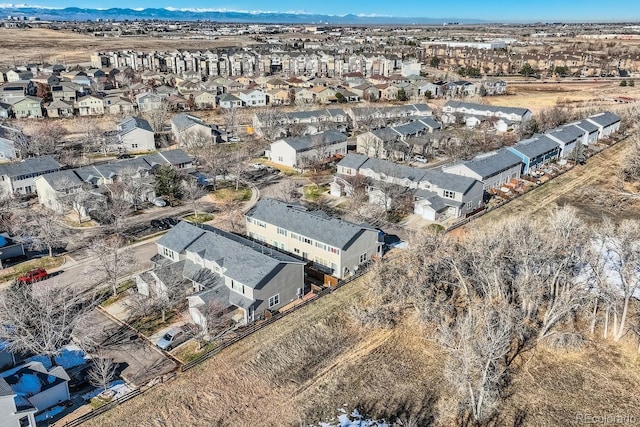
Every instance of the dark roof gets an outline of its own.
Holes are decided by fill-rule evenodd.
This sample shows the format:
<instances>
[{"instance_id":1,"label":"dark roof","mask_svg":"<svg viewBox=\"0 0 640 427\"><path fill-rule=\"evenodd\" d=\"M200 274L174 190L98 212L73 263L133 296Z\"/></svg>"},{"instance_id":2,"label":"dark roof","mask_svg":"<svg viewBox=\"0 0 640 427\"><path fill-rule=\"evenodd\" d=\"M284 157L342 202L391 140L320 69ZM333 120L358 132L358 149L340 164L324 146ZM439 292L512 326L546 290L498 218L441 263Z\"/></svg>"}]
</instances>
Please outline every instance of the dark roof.
<instances>
[{"instance_id":1,"label":"dark roof","mask_svg":"<svg viewBox=\"0 0 640 427\"><path fill-rule=\"evenodd\" d=\"M420 180L423 182L428 182L442 189L458 192L464 194L478 182L478 181L472 178L448 173L438 170L433 169L429 170L426 170L424 177Z\"/></svg>"},{"instance_id":2,"label":"dark roof","mask_svg":"<svg viewBox=\"0 0 640 427\"><path fill-rule=\"evenodd\" d=\"M242 237L228 233L213 227L205 226L199 228L187 222L181 222L158 240L158 244L178 252L186 251L197 254L202 258L216 263L225 269L224 275L252 288L260 289L268 280L270 276L282 268L284 263L304 264L304 262Z\"/></svg>"},{"instance_id":3,"label":"dark roof","mask_svg":"<svg viewBox=\"0 0 640 427\"><path fill-rule=\"evenodd\" d=\"M400 138L401 135L395 131L394 130L393 128L382 128L371 131L371 133L384 142L391 141L395 140Z\"/></svg>"},{"instance_id":4,"label":"dark roof","mask_svg":"<svg viewBox=\"0 0 640 427\"><path fill-rule=\"evenodd\" d=\"M569 124L572 125L577 126L582 129L586 131L590 134L598 131L598 127L596 125L591 122L587 120L580 120L580 121L573 123Z\"/></svg>"},{"instance_id":5,"label":"dark roof","mask_svg":"<svg viewBox=\"0 0 640 427\"><path fill-rule=\"evenodd\" d=\"M37 174L59 170L61 166L53 157L46 155L48 156L33 157L20 162L10 163L0 165L0 175L6 175L10 177L14 177L36 173Z\"/></svg>"},{"instance_id":6,"label":"dark roof","mask_svg":"<svg viewBox=\"0 0 640 427\"><path fill-rule=\"evenodd\" d=\"M256 204L245 216L259 220L307 237L340 249L345 249L363 233L371 228L328 216L320 211L307 211L303 206L297 206L271 199L261 199Z\"/></svg>"},{"instance_id":7,"label":"dark roof","mask_svg":"<svg viewBox=\"0 0 640 427\"><path fill-rule=\"evenodd\" d=\"M0 396L11 396L16 394L4 378L0 377Z\"/></svg>"},{"instance_id":8,"label":"dark roof","mask_svg":"<svg viewBox=\"0 0 640 427\"><path fill-rule=\"evenodd\" d=\"M607 111L607 112L600 113L589 117L588 119L598 124L598 125L606 127L615 124L621 120L620 116L613 113Z\"/></svg>"},{"instance_id":9,"label":"dark roof","mask_svg":"<svg viewBox=\"0 0 640 427\"><path fill-rule=\"evenodd\" d=\"M550 152L560 147L557 142L544 135L536 134L530 138L519 142L513 146L508 148L512 151L516 151L531 159Z\"/></svg>"},{"instance_id":10,"label":"dark roof","mask_svg":"<svg viewBox=\"0 0 640 427\"><path fill-rule=\"evenodd\" d=\"M187 163L191 163L193 159L181 149L176 149L170 150L147 155L140 157L145 161L151 166L167 164L178 165Z\"/></svg>"},{"instance_id":11,"label":"dark roof","mask_svg":"<svg viewBox=\"0 0 640 427\"><path fill-rule=\"evenodd\" d=\"M171 121L176 127L180 131L187 129L195 125L201 125L206 126L206 124L200 119L194 116L184 113L180 113L172 118Z\"/></svg>"},{"instance_id":12,"label":"dark roof","mask_svg":"<svg viewBox=\"0 0 640 427\"><path fill-rule=\"evenodd\" d=\"M466 167L481 176L483 180L523 162L522 159L506 149L502 149L490 154L477 157L470 161L464 163Z\"/></svg>"},{"instance_id":13,"label":"dark roof","mask_svg":"<svg viewBox=\"0 0 640 427\"><path fill-rule=\"evenodd\" d=\"M342 167L353 169L358 169L368 160L367 156L359 154L353 154L348 154L342 159L337 163L337 166Z\"/></svg>"},{"instance_id":14,"label":"dark roof","mask_svg":"<svg viewBox=\"0 0 640 427\"><path fill-rule=\"evenodd\" d=\"M285 143L293 148L298 152L306 151L318 146L325 146L347 141L347 136L341 132L330 130L310 135L298 137L291 137L282 139Z\"/></svg>"},{"instance_id":15,"label":"dark roof","mask_svg":"<svg viewBox=\"0 0 640 427\"><path fill-rule=\"evenodd\" d=\"M142 118L138 117L132 117L130 116L121 121L118 125L120 135L121 134L125 134L135 129L142 129L150 132L154 132L153 131L148 121Z\"/></svg>"}]
</instances>

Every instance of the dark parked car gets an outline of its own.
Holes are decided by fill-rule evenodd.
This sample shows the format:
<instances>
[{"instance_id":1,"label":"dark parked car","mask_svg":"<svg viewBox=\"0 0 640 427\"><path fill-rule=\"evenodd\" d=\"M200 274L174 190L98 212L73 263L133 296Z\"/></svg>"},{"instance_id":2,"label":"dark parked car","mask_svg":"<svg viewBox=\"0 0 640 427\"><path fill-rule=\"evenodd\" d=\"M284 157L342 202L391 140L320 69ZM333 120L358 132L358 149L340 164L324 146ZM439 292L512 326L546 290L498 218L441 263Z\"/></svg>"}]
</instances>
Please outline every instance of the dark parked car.
<instances>
[{"instance_id":1,"label":"dark parked car","mask_svg":"<svg viewBox=\"0 0 640 427\"><path fill-rule=\"evenodd\" d=\"M117 159L129 159L133 157L133 156L127 153L122 153L117 156Z\"/></svg>"},{"instance_id":2,"label":"dark parked car","mask_svg":"<svg viewBox=\"0 0 640 427\"><path fill-rule=\"evenodd\" d=\"M155 220L151 220L150 224L151 226L160 230L166 230L172 227L163 221L164 220L158 219L153 219Z\"/></svg>"}]
</instances>

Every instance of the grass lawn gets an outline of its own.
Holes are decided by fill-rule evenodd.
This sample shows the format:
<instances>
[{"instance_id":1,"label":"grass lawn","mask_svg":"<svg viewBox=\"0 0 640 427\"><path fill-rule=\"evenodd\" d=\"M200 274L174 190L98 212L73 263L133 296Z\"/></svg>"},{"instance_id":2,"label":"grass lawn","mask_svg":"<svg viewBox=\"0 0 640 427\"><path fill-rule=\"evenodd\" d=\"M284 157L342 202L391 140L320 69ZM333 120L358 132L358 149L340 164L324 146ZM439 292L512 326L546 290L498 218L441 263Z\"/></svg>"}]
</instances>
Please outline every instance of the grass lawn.
<instances>
[{"instance_id":1,"label":"grass lawn","mask_svg":"<svg viewBox=\"0 0 640 427\"><path fill-rule=\"evenodd\" d=\"M65 261L65 256L51 257L46 256L41 258L30 260L1 271L3 272L0 276L0 282L4 282L15 279L19 276L31 270L38 268L52 269L61 266Z\"/></svg>"},{"instance_id":2,"label":"grass lawn","mask_svg":"<svg viewBox=\"0 0 640 427\"><path fill-rule=\"evenodd\" d=\"M97 409L105 405L111 401L103 398L99 396L96 396L90 400L90 405L93 409Z\"/></svg>"},{"instance_id":3,"label":"grass lawn","mask_svg":"<svg viewBox=\"0 0 640 427\"><path fill-rule=\"evenodd\" d=\"M131 288L134 284L134 280L127 280L119 285L118 285L117 289L117 293L115 296L111 295L108 299L101 304L104 307L108 306L118 301L126 296L125 291Z\"/></svg>"},{"instance_id":4,"label":"grass lawn","mask_svg":"<svg viewBox=\"0 0 640 427\"><path fill-rule=\"evenodd\" d=\"M195 214L189 215L184 217L184 219L190 222L198 224L210 221L214 219L214 215L213 214L205 213L200 213L196 215Z\"/></svg>"},{"instance_id":5,"label":"grass lawn","mask_svg":"<svg viewBox=\"0 0 640 427\"><path fill-rule=\"evenodd\" d=\"M217 345L213 342L206 344L200 348L200 344L195 340L191 340L191 341L181 346L172 355L184 363L187 363L197 358L203 354L213 349Z\"/></svg>"},{"instance_id":6,"label":"grass lawn","mask_svg":"<svg viewBox=\"0 0 640 427\"><path fill-rule=\"evenodd\" d=\"M251 199L252 192L250 188L241 186L236 192L235 187L229 188L222 188L210 193L212 199L217 202L225 203L243 201L247 201Z\"/></svg>"},{"instance_id":7,"label":"grass lawn","mask_svg":"<svg viewBox=\"0 0 640 427\"><path fill-rule=\"evenodd\" d=\"M311 201L315 201L322 196L322 194L329 190L329 185L325 185L317 186L312 184L304 187L304 199Z\"/></svg>"},{"instance_id":8,"label":"grass lawn","mask_svg":"<svg viewBox=\"0 0 640 427\"><path fill-rule=\"evenodd\" d=\"M155 313L151 316L140 318L135 319L129 323L130 325L144 335L149 336L166 326L170 324L172 320L177 314L175 311L168 311L165 318L165 322L162 321L161 312Z\"/></svg>"}]
</instances>

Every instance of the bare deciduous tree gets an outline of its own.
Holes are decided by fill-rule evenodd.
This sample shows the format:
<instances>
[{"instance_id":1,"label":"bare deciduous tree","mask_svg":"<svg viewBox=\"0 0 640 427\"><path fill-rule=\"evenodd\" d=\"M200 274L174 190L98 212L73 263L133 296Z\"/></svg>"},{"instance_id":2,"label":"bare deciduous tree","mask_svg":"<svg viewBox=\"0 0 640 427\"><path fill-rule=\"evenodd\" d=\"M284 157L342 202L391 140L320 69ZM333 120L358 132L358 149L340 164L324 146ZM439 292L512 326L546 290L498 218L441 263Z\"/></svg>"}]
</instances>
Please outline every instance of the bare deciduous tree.
<instances>
[{"instance_id":1,"label":"bare deciduous tree","mask_svg":"<svg viewBox=\"0 0 640 427\"><path fill-rule=\"evenodd\" d=\"M45 211L43 207L39 206L27 216L24 217L23 225L20 230L21 234L28 236L32 238L31 246L37 250L47 249L50 257L53 256L53 248L65 245L67 241L68 229L60 224L58 215L50 211Z\"/></svg>"},{"instance_id":2,"label":"bare deciduous tree","mask_svg":"<svg viewBox=\"0 0 640 427\"><path fill-rule=\"evenodd\" d=\"M93 386L97 387L102 391L106 390L111 382L116 376L118 366L113 359L109 357L103 352L100 351L92 357L92 366L87 373L87 379Z\"/></svg>"},{"instance_id":3,"label":"bare deciduous tree","mask_svg":"<svg viewBox=\"0 0 640 427\"><path fill-rule=\"evenodd\" d=\"M101 273L103 277L104 283L111 287L112 294L117 296L118 282L125 274L129 273L133 265L133 255L131 249L125 245L123 239L118 236L105 237L107 238L96 239L91 242L88 249L90 253L97 260L94 264L97 271Z\"/></svg>"},{"instance_id":4,"label":"bare deciduous tree","mask_svg":"<svg viewBox=\"0 0 640 427\"><path fill-rule=\"evenodd\" d=\"M188 178L183 181L183 197L189 204L193 210L196 217L198 218L201 204L201 199L208 194L207 190L202 185L198 183L195 179Z\"/></svg>"},{"instance_id":5,"label":"bare deciduous tree","mask_svg":"<svg viewBox=\"0 0 640 427\"><path fill-rule=\"evenodd\" d=\"M65 344L69 342L76 331L81 328L86 314L93 309L98 301L80 294L76 287L69 286L61 287L51 283L30 285L23 284L10 286L0 297L0 334L0 339L6 342L12 351L44 355L50 358L52 365L56 364L54 358Z\"/></svg>"}]
</instances>

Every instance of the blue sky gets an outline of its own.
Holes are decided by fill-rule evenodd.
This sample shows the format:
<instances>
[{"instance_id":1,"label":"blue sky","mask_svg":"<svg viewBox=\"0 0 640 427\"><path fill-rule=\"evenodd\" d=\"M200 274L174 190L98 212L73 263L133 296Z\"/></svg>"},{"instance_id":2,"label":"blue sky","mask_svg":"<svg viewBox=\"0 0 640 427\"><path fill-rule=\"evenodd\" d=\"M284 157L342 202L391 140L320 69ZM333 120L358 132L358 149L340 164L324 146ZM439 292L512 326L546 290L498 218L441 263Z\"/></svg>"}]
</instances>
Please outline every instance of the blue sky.
<instances>
[{"instance_id":1,"label":"blue sky","mask_svg":"<svg viewBox=\"0 0 640 427\"><path fill-rule=\"evenodd\" d=\"M36 0L32 4L50 7L75 7L98 8L112 7L135 8L164 7L199 9L219 9L241 11L259 11L300 12L343 15L348 13L368 15L445 18L450 17L480 19L492 21L608 21L631 21L640 19L640 2L636 0L619 0L607 2L600 0L528 0L523 1L503 0L457 0L453 1L433 0L403 0L399 2L388 0L329 0L311 1L289 0L224 0L214 1L192 0L147 0L137 1L115 0L108 1L96 0L84 1L62 0Z\"/></svg>"}]
</instances>

